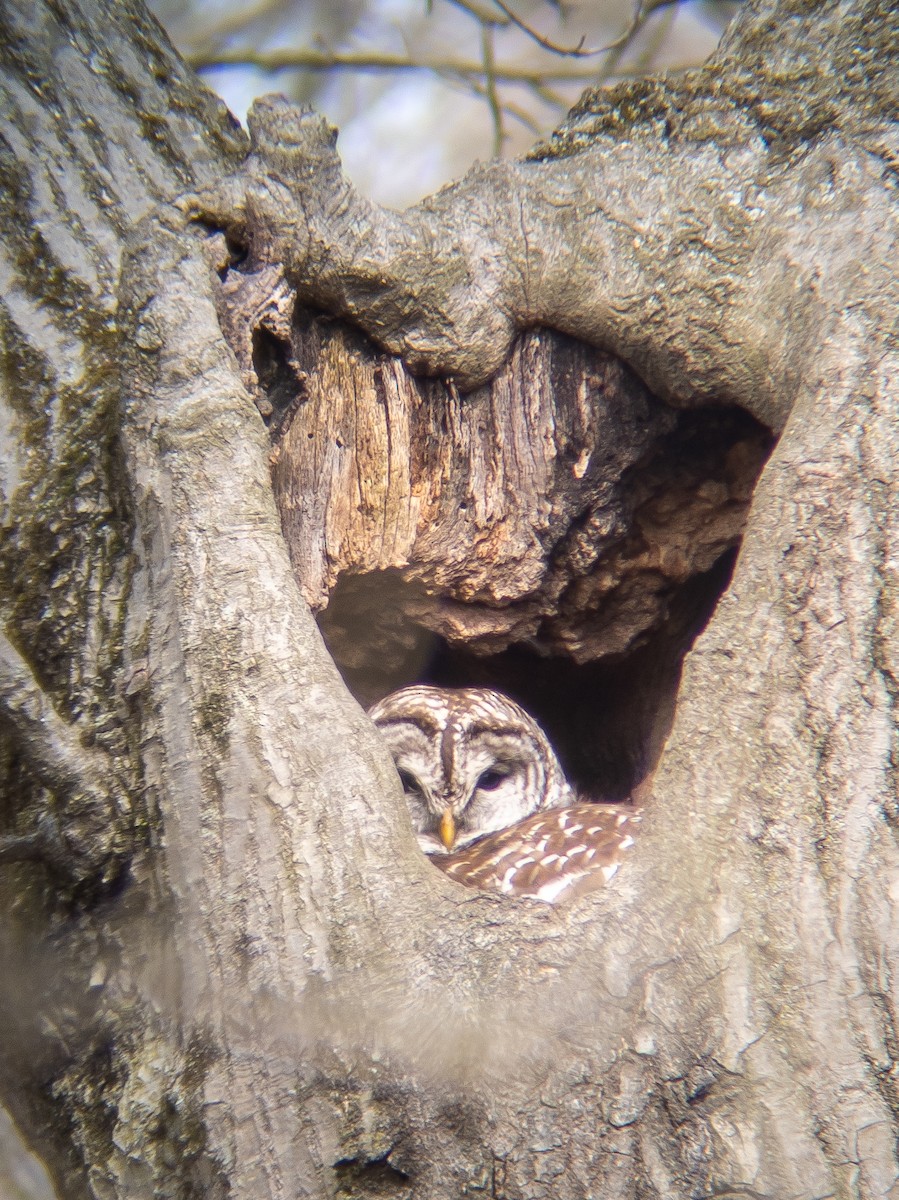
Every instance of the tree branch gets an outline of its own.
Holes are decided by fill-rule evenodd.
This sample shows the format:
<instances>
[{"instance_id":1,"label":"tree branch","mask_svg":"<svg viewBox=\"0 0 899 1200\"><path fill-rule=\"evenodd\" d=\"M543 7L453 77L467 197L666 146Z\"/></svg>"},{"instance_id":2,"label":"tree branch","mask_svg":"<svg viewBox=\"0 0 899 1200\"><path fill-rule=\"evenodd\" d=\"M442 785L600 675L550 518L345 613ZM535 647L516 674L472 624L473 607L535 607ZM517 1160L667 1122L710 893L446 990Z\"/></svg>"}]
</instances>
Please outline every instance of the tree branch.
<instances>
[{"instance_id":1,"label":"tree branch","mask_svg":"<svg viewBox=\"0 0 899 1200\"><path fill-rule=\"evenodd\" d=\"M495 69L495 61L492 26L485 24L482 28L482 48L485 76L485 93L492 120L493 132L493 140L492 151L494 157L498 157L502 152L502 146L504 138L503 116L502 107L499 99Z\"/></svg>"},{"instance_id":2,"label":"tree branch","mask_svg":"<svg viewBox=\"0 0 899 1200\"><path fill-rule=\"evenodd\" d=\"M243 48L210 52L200 52L188 56L188 62L197 70L226 66L252 66L272 72L290 68L321 71L339 69L363 71L416 71L449 72L464 76L484 77L485 73L484 61L446 58L424 58L415 60L404 54L369 52L340 52L307 48L297 48L285 51L258 51ZM533 68L496 66L495 77L500 82L539 84L549 81L587 84L598 82L597 68Z\"/></svg>"},{"instance_id":3,"label":"tree branch","mask_svg":"<svg viewBox=\"0 0 899 1200\"><path fill-rule=\"evenodd\" d=\"M513 9L501 0L492 0L514 25L523 31L530 38L543 48L557 55L571 57L588 57L597 55L605 52L605 47L587 49L583 48L584 37L575 47L563 47L544 37L515 13Z\"/></svg>"},{"instance_id":4,"label":"tree branch","mask_svg":"<svg viewBox=\"0 0 899 1200\"><path fill-rule=\"evenodd\" d=\"M497 14L486 7L468 0L448 0L453 5L482 23L500 27L507 27L511 22L508 17Z\"/></svg>"},{"instance_id":5,"label":"tree branch","mask_svg":"<svg viewBox=\"0 0 899 1200\"><path fill-rule=\"evenodd\" d=\"M631 22L621 35L614 41L603 48L603 52L617 52L618 57L624 53L652 14L662 8L672 6L678 6L682 0L649 0L645 3L640 0L636 7Z\"/></svg>"}]
</instances>

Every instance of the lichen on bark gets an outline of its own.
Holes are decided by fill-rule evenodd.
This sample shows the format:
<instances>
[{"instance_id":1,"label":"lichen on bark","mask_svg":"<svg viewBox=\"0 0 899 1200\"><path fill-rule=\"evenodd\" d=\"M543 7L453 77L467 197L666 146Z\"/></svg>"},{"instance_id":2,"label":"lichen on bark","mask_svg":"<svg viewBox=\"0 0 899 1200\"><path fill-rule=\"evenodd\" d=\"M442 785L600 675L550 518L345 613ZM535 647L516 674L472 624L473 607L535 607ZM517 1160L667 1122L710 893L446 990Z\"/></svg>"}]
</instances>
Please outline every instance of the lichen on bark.
<instances>
[{"instance_id":1,"label":"lichen on bark","mask_svg":"<svg viewBox=\"0 0 899 1200\"><path fill-rule=\"evenodd\" d=\"M894 1184L895 822L895 249L892 18L884 5L747 4L713 64L676 85L637 84L612 96L614 131L594 97L572 119L579 139L524 163L490 164L405 215L381 213L348 189L324 123L273 101L256 107L251 155L135 7L48 8L44 28L11 11L4 86L19 138L9 155L43 185L22 191L24 209L95 318L83 321L21 279L7 299L12 364L44 380L33 393L48 416L25 428L12 399L4 428L41 440L48 467L7 479L9 508L25 514L43 479L75 515L77 568L42 519L22 523L23 551L60 565L61 604L34 643L17 648L76 743L84 674L126 749L113 755L135 787L140 830L116 890L61 886L41 863L4 865L2 1012L13 1034L0 1051L2 1090L68 1196L329 1196L344 1190L438 1198L481 1189L508 1196L885 1195ZM647 833L613 890L564 912L459 892L417 854L388 758L333 667L295 580L320 598L322 573L289 562L268 480L270 441L249 385L308 375L291 431L323 382L282 340L270 374L221 334L223 234L246 248L242 274L281 270L301 305L356 323L380 348L341 365L370 394L405 362L433 382L402 380L411 412L422 398L460 424L494 401L516 336L518 361L537 362L557 331L628 363L670 423L745 409L748 429L781 435L756 489L732 583L686 661L671 734L648 789ZM3 751L5 831L17 834L49 789L17 799L29 744L20 735ZM123 517L107 546L94 491L81 515L66 433ZM93 275L64 222L76 194L106 265ZM92 589L111 561L123 586L104 601L126 618L109 639ZM520 590L534 608L546 565L540 537ZM103 139L79 98L88 79L110 117ZM63 189L51 186L60 112L69 131ZM24 572L20 613L37 612L44 574ZM485 569L465 601L507 601ZM120 341L91 358L84 348L97 321ZM91 56L101 26L121 54ZM16 608L15 579L5 572L3 602ZM122 424L106 427L110 386ZM637 474L648 466L638 455L615 460ZM100 387L69 387L72 369Z\"/></svg>"}]
</instances>

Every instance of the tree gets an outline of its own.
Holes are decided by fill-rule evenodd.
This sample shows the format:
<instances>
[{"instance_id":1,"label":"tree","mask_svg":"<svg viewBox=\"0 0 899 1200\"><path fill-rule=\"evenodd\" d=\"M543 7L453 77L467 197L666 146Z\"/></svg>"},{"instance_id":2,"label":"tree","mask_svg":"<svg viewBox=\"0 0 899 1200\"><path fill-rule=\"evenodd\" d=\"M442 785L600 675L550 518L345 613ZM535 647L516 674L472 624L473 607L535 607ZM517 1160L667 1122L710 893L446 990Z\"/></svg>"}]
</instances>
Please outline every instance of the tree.
<instances>
[{"instance_id":1,"label":"tree","mask_svg":"<svg viewBox=\"0 0 899 1200\"><path fill-rule=\"evenodd\" d=\"M375 210L346 185L325 123L275 100L256 106L247 143L135 4L5 10L4 339L3 774L2 1096L66 1196L295 1196L882 1196L897 1184L894 1030L896 957L895 620L895 18L884 4L750 3L702 71L587 94L554 139L520 163L491 163L403 216ZM587 697L568 711L604 721L593 701L613 651L638 668L623 781L639 779L650 810L645 837L612 888L565 911L463 891L418 854L385 750L341 679L308 608L344 578L343 609L324 621L338 660L354 647L343 616L374 608L363 579L384 571L396 611L447 640L446 670L470 669L472 643L513 679L520 636L583 665L550 686ZM321 517L294 431L339 457L333 396L357 387L353 462L382 465L359 483L359 509ZM515 486L534 535L526 546L508 501L451 562L459 505L490 498L524 404L530 436ZM412 396L447 439L482 405L461 477L418 438L367 450L378 402L392 434L409 412ZM400 634L380 621L353 684L361 694L377 669L404 671ZM727 583L711 619L685 660L669 737L651 775L680 654ZM727 556L770 439L780 439L755 488L732 581ZM273 438L285 540L269 476ZM562 536L532 502L542 487ZM431 548L407 523L434 519ZM377 343L321 319L349 320Z\"/></svg>"},{"instance_id":2,"label":"tree","mask_svg":"<svg viewBox=\"0 0 899 1200\"><path fill-rule=\"evenodd\" d=\"M180 53L240 116L245 113L247 93L283 92L293 101L316 108L340 127L340 155L345 173L367 195L390 208L405 208L467 170L474 158L523 153L560 122L584 88L676 67L699 65L714 48L733 11L732 0L633 5L626 0L568 7L540 0L517 0L514 5L476 0L451 0L425 5L399 0L387 9L362 2L333 5L320 0L260 0L250 6L222 1L213 10L190 0L154 0L151 9L169 33Z\"/></svg>"}]
</instances>

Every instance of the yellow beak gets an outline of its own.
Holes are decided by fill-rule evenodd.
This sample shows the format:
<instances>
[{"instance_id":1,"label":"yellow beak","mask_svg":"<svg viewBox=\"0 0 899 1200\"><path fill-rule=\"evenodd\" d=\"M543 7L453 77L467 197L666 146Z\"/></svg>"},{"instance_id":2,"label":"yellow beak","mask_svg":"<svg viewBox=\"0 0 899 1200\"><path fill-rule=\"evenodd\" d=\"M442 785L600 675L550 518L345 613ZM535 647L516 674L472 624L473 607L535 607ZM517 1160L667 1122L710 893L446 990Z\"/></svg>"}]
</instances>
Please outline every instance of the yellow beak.
<instances>
[{"instance_id":1,"label":"yellow beak","mask_svg":"<svg viewBox=\"0 0 899 1200\"><path fill-rule=\"evenodd\" d=\"M454 844L456 837L456 827L453 815L450 810L446 810L440 819L439 832L440 839L447 850L451 850Z\"/></svg>"}]
</instances>

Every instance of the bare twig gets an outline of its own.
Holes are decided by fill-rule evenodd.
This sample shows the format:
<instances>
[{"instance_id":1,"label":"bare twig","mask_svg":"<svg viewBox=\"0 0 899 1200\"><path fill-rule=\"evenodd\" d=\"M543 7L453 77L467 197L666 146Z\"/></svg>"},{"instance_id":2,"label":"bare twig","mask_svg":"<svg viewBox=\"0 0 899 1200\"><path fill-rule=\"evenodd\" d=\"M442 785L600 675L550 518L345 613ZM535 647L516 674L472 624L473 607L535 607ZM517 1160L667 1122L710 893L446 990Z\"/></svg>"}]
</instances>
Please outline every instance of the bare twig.
<instances>
[{"instance_id":1,"label":"bare twig","mask_svg":"<svg viewBox=\"0 0 899 1200\"><path fill-rule=\"evenodd\" d=\"M654 60L670 33L680 0L663 0L663 3L658 3L646 12L647 19L650 14L666 6L667 11L657 24L643 51L634 63L634 68L641 73L649 71Z\"/></svg>"},{"instance_id":2,"label":"bare twig","mask_svg":"<svg viewBox=\"0 0 899 1200\"><path fill-rule=\"evenodd\" d=\"M203 39L192 38L193 44L209 47L224 42L228 37L245 31L251 24L275 13L281 6L281 0L246 0L240 5L228 10L221 6L218 11L210 11L203 23Z\"/></svg>"},{"instance_id":3,"label":"bare twig","mask_svg":"<svg viewBox=\"0 0 899 1200\"><path fill-rule=\"evenodd\" d=\"M476 0L448 0L452 4L470 15L483 24L489 24L501 27L507 27L511 22L509 18L504 15L496 13L489 5L477 3Z\"/></svg>"},{"instance_id":4,"label":"bare twig","mask_svg":"<svg viewBox=\"0 0 899 1200\"><path fill-rule=\"evenodd\" d=\"M484 67L485 93L493 127L493 140L492 153L495 158L501 155L504 137L503 116L496 83L492 25L484 24L482 28L482 50Z\"/></svg>"},{"instance_id":5,"label":"bare twig","mask_svg":"<svg viewBox=\"0 0 899 1200\"><path fill-rule=\"evenodd\" d=\"M555 89L551 88L543 82L531 84L530 88L532 92L541 102L554 109L563 109L571 103L562 93Z\"/></svg>"},{"instance_id":6,"label":"bare twig","mask_svg":"<svg viewBox=\"0 0 899 1200\"><path fill-rule=\"evenodd\" d=\"M492 0L515 26L519 28L544 49L561 56L576 57L590 57L606 52L607 47L585 49L583 45L584 40L583 36L576 47L562 47L543 36L515 13L513 9L502 0Z\"/></svg>"},{"instance_id":7,"label":"bare twig","mask_svg":"<svg viewBox=\"0 0 899 1200\"><path fill-rule=\"evenodd\" d=\"M535 135L539 135L543 132L543 128L526 109L519 105L506 99L501 98L500 102L504 118L518 122ZM483 84L472 78L461 77L449 75L441 75L441 79L450 87L464 94L473 96L480 100L486 100L486 90ZM561 107L565 101L560 101L556 107Z\"/></svg>"},{"instance_id":8,"label":"bare twig","mask_svg":"<svg viewBox=\"0 0 899 1200\"><path fill-rule=\"evenodd\" d=\"M255 51L247 49L222 50L213 54L194 54L187 59L196 70L224 66L253 66L263 70L275 71L293 68L320 71L336 69L366 72L423 71L454 74L465 77L484 78L484 63L477 60L426 58L412 60L408 55L371 52L336 52L317 49L298 48L287 51ZM494 72L496 81L540 85L550 82L595 83L598 75L597 67L571 68L544 68L506 67L497 65Z\"/></svg>"},{"instance_id":9,"label":"bare twig","mask_svg":"<svg viewBox=\"0 0 899 1200\"><path fill-rule=\"evenodd\" d=\"M640 1L631 24L622 36L609 46L609 55L598 78L597 83L606 83L616 75L621 75L620 64L638 35L646 26L651 16L662 8L670 8L666 20L660 22L655 35L637 61L630 65L628 72L637 75L645 74L651 62L668 33L680 0L648 0L645 4Z\"/></svg>"},{"instance_id":10,"label":"bare twig","mask_svg":"<svg viewBox=\"0 0 899 1200\"><path fill-rule=\"evenodd\" d=\"M624 53L652 14L661 8L678 5L681 0L638 0L631 23L626 29L621 36L604 48L606 52L617 52L618 58Z\"/></svg>"}]
</instances>

